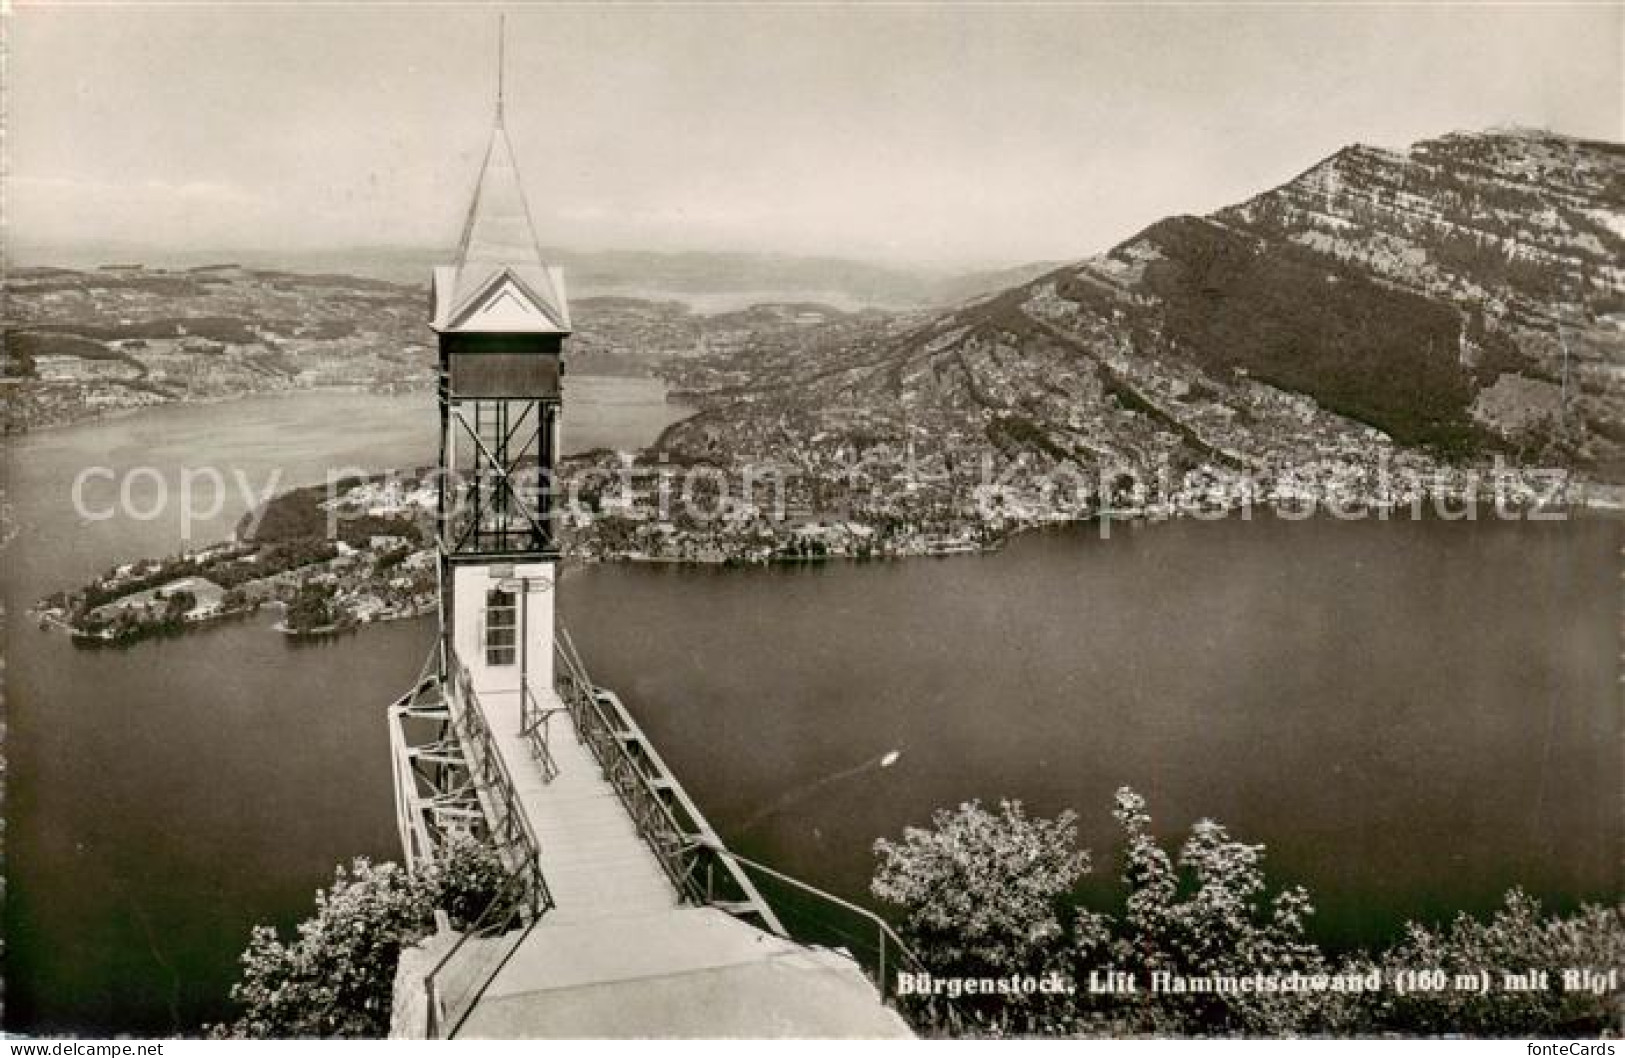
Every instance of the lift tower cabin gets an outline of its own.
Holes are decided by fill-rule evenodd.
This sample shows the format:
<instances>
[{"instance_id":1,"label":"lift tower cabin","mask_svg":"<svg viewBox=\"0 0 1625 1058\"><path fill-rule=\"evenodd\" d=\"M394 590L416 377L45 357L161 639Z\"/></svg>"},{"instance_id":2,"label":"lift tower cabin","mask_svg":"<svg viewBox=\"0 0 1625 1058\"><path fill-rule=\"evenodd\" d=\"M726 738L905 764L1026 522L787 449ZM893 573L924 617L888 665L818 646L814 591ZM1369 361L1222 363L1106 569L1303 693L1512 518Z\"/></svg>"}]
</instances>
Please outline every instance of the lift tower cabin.
<instances>
[{"instance_id":1,"label":"lift tower cabin","mask_svg":"<svg viewBox=\"0 0 1625 1058\"><path fill-rule=\"evenodd\" d=\"M528 722L535 705L522 699L553 685L554 591L559 551L553 484L559 447L564 341L571 331L562 272L542 259L504 122L500 90L495 122L454 265L434 269L431 326L438 336L441 488L437 523L443 634L480 695L521 695L520 714Z\"/></svg>"},{"instance_id":2,"label":"lift tower cabin","mask_svg":"<svg viewBox=\"0 0 1625 1058\"><path fill-rule=\"evenodd\" d=\"M542 260L503 118L500 73L495 122L454 264L434 269L431 326L438 336L440 457L436 523L442 633L412 688L388 709L398 828L406 863L415 868L436 860L451 841L472 838L495 852L509 876L502 895L473 923L440 932L401 955L390 1034L410 1038L636 1037L908 1036L908 1028L882 998L906 950L881 919L759 865L754 866L821 900L826 913L851 914L875 937L874 987L855 958L794 940L747 873L748 863L728 850L615 693L595 685L554 618L559 547L554 478L559 450L564 342L571 330L561 273Z\"/></svg>"}]
</instances>

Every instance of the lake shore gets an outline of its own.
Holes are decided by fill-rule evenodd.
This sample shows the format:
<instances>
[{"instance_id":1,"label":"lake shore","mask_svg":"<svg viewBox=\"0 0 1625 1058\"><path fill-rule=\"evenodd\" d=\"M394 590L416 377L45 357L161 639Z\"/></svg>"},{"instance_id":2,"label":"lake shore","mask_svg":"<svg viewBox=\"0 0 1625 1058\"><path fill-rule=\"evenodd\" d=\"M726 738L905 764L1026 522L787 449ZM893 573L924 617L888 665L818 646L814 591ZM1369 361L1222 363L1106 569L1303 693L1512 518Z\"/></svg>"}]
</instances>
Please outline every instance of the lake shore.
<instances>
[{"instance_id":1,"label":"lake shore","mask_svg":"<svg viewBox=\"0 0 1625 1058\"><path fill-rule=\"evenodd\" d=\"M682 563L572 562L558 607L595 680L616 689L730 845L847 897L864 898L876 841L969 798L1019 797L1036 813L1078 808L1081 842L1103 853L1114 833L1106 808L1116 784L1143 786L1171 828L1206 814L1224 820L1242 840L1268 843L1272 870L1316 892L1318 934L1333 942L1388 938L1408 918L1485 910L1515 881L1556 907L1617 889L1619 731L1616 698L1618 519L1576 516L1568 524L1305 521L1114 521L1019 532L997 553L941 562L794 561L728 569ZM252 924L294 921L339 861L398 858L383 708L410 687L434 641L433 617L366 625L359 634L301 639L272 634L267 615L118 649L86 650L23 619L7 622L8 798L20 807L8 827L8 1007L30 1031L176 1032L218 1018ZM7 609L140 556L174 554L179 526L123 519L82 525L67 503L67 484L82 465L151 466L174 482L184 468L210 462L313 485L335 466L419 466L433 459L432 409L422 401L314 394L303 400L167 409L151 419L52 434L9 452L8 490L21 531L5 552ZM605 445L646 445L671 413L650 386L615 387L602 415L622 415ZM797 799L824 777L900 746L897 766ZM234 498L197 539L226 540L245 510ZM156 951L185 983L177 1018ZM1415 819L1414 839L1394 840L1391 819ZM131 929L131 907L148 916L155 940ZM1096 894L1109 901L1113 881L1098 871Z\"/></svg>"}]
</instances>

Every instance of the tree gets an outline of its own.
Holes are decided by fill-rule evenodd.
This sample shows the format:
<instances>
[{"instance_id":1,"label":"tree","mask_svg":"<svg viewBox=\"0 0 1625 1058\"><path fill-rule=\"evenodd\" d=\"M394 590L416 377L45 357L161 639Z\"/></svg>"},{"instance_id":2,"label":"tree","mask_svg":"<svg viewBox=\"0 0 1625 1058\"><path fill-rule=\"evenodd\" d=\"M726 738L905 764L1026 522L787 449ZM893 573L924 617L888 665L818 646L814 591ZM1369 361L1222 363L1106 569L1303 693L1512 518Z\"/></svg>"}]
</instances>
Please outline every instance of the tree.
<instances>
[{"instance_id":1,"label":"tree","mask_svg":"<svg viewBox=\"0 0 1625 1058\"><path fill-rule=\"evenodd\" d=\"M231 990L231 998L247 1010L224 1034L241 1038L292 1038L377 1037L387 1035L393 977L401 949L425 935L433 911L407 872L394 863L375 865L358 858L349 869L338 867L332 888L316 892L316 913L298 925L296 939L285 944L273 927L257 925L241 958L242 978Z\"/></svg>"},{"instance_id":2,"label":"tree","mask_svg":"<svg viewBox=\"0 0 1625 1058\"><path fill-rule=\"evenodd\" d=\"M1451 987L1403 994L1389 988L1366 1003L1362 1015L1371 1030L1432 1034L1455 1033L1484 1037L1580 1037L1618 1031L1625 1018L1625 997L1617 991L1601 995L1589 988L1565 987L1563 971L1591 971L1593 982L1605 981L1609 971L1625 967L1625 907L1588 905L1568 917L1543 915L1539 902L1516 888L1506 894L1503 906L1485 922L1460 913L1447 928L1435 929L1411 922L1404 937L1380 957L1384 973L1391 979L1402 971L1433 971ZM1453 987L1457 976L1488 974L1492 989L1487 993ZM1516 990L1505 988L1503 974L1518 975L1528 987Z\"/></svg>"},{"instance_id":3,"label":"tree","mask_svg":"<svg viewBox=\"0 0 1625 1058\"><path fill-rule=\"evenodd\" d=\"M1617 1032L1625 1020L1625 995L1610 987L1609 972L1625 967L1625 905L1583 907L1569 916L1550 916L1518 889L1488 921L1461 914L1445 929L1411 923L1402 939L1381 952L1355 951L1334 962L1308 936L1313 907L1303 887L1272 885L1264 873L1264 847L1237 841L1216 821L1199 820L1173 855L1154 838L1145 799L1127 787L1118 790L1113 814L1123 831L1123 911L1113 916L1073 904L1072 892L1089 865L1088 853L1076 848L1075 817L1069 811L1053 820L1028 818L1016 802L1003 801L997 814L974 802L934 814L931 829L908 828L900 842L878 841L873 893L902 908L901 932L929 971L943 977L995 977L1067 971L1080 986L1072 996L975 996L910 1011L922 1028L1063 1035L1347 1035L1594 1036ZM1381 987L1347 992L1328 987L1293 990L1149 991L1151 976L1160 972L1184 981L1361 978L1361 985L1380 975ZM1126 971L1140 987L1134 993L1091 995L1083 981L1103 970ZM1406 972L1425 971L1442 986L1426 992L1395 987ZM1491 982L1488 992L1456 985L1461 980ZM1510 988L1502 974L1520 975L1520 987ZM1564 982L1564 971L1592 976Z\"/></svg>"},{"instance_id":4,"label":"tree","mask_svg":"<svg viewBox=\"0 0 1625 1058\"><path fill-rule=\"evenodd\" d=\"M1153 839L1145 799L1126 786L1117 791L1114 815L1126 836L1122 880L1127 893L1124 912L1113 940L1079 952L1084 961L1106 955L1114 968L1134 971L1142 981L1158 970L1187 977L1326 973L1325 957L1305 933L1313 908L1306 890L1294 885L1265 898L1268 887L1262 866L1264 847L1232 840L1223 826L1209 819L1196 822L1175 860ZM1274 1035L1298 1032L1317 1011L1315 1001L1298 994L1221 993L1163 996L1157 1004L1141 1008L1146 1030L1190 1034L1238 1032Z\"/></svg>"},{"instance_id":5,"label":"tree","mask_svg":"<svg viewBox=\"0 0 1625 1058\"><path fill-rule=\"evenodd\" d=\"M332 625L337 617L333 603L334 591L332 586L314 582L301 581L293 598L286 606L285 621L288 628L294 632L303 633Z\"/></svg>"},{"instance_id":6,"label":"tree","mask_svg":"<svg viewBox=\"0 0 1625 1058\"><path fill-rule=\"evenodd\" d=\"M1002 800L996 814L974 801L934 813L931 829L907 827L900 843L879 839L873 848L881 861L870 884L874 896L903 908L902 935L933 973L945 976L1004 977L1013 974L1038 974L1055 970L1067 936L1063 916L1070 892L1089 869L1089 853L1078 848L1074 813L1067 811L1055 819L1029 818L1018 801ZM1019 1016L1018 1027L1032 1032L1031 1011L1020 1011L1036 998L1004 994L958 1004L961 1012L1000 1032Z\"/></svg>"},{"instance_id":7,"label":"tree","mask_svg":"<svg viewBox=\"0 0 1625 1058\"><path fill-rule=\"evenodd\" d=\"M1027 817L1018 802L1003 801L997 814L974 802L934 814L932 829L908 828L901 842L876 842L880 863L870 887L875 895L904 909L900 931L929 969L941 976L984 977L1068 972L1076 983L1096 970L1129 970L1144 987L1154 971L1187 977L1325 972L1325 959L1305 934L1311 905L1306 891L1294 886L1269 897L1262 867L1263 847L1234 841L1219 823L1198 821L1174 858L1153 839L1144 799L1129 788L1119 789L1114 814L1126 835L1122 878L1127 902L1120 918L1080 907L1071 896L1089 866L1089 853L1078 848L1074 812L1065 812L1053 820ZM1146 1000L1093 995L1082 987L1071 997L1013 996L955 1004L983 1030L1079 1034L1175 1033L1193 1036L1220 1033L1287 1034L1326 1020L1322 1001L1297 995L1218 994L1158 995Z\"/></svg>"},{"instance_id":8,"label":"tree","mask_svg":"<svg viewBox=\"0 0 1625 1058\"><path fill-rule=\"evenodd\" d=\"M486 845L465 838L451 840L443 848L439 857L419 868L415 880L426 892L433 908L446 912L454 929L468 929L509 889L512 878L500 858Z\"/></svg>"},{"instance_id":9,"label":"tree","mask_svg":"<svg viewBox=\"0 0 1625 1058\"><path fill-rule=\"evenodd\" d=\"M196 597L194 593L185 589L179 589L172 592L158 596L164 603L164 610L162 620L171 624L177 623L183 619L185 614L196 606Z\"/></svg>"},{"instance_id":10,"label":"tree","mask_svg":"<svg viewBox=\"0 0 1625 1058\"><path fill-rule=\"evenodd\" d=\"M446 910L455 928L467 928L495 900L506 893L508 876L493 850L471 841L449 843L437 860L412 873L393 863L373 864L363 858L337 870L332 888L316 891L314 914L297 925L295 939L285 943L273 927L257 925L240 960L242 976L229 995L244 1011L232 1024L212 1027L211 1036L258 1039L319 1038L380 1038L388 1034L395 972L401 951L433 931L435 909Z\"/></svg>"}]
</instances>

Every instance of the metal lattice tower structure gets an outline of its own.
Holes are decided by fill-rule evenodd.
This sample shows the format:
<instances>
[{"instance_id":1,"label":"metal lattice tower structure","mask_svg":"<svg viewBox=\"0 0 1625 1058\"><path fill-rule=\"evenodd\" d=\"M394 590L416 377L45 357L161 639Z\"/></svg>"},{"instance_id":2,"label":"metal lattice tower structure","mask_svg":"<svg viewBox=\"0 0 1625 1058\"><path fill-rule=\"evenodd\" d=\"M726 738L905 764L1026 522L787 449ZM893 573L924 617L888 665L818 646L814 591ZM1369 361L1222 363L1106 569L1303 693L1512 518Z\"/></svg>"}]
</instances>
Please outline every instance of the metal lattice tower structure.
<instances>
[{"instance_id":1,"label":"metal lattice tower structure","mask_svg":"<svg viewBox=\"0 0 1625 1058\"><path fill-rule=\"evenodd\" d=\"M451 922L401 959L395 1025L403 1036L520 1038L536 1035L694 1035L719 1012L713 994L750 995L716 1031L748 1038L769 1034L907 1036L907 1027L884 1002L889 967L917 965L889 927L874 914L730 852L616 694L592 682L579 654L554 618L559 545L553 496L563 398L563 349L572 328L561 273L542 258L506 130L500 57L493 128L453 264L434 269L430 327L437 333L440 459L436 525L441 633L414 685L388 709L398 832L409 867L439 861L450 843L471 838L495 851L506 871L502 889L473 921ZM760 891L758 883L784 885L847 923L803 945ZM863 958L820 946L868 939Z\"/></svg>"}]
</instances>

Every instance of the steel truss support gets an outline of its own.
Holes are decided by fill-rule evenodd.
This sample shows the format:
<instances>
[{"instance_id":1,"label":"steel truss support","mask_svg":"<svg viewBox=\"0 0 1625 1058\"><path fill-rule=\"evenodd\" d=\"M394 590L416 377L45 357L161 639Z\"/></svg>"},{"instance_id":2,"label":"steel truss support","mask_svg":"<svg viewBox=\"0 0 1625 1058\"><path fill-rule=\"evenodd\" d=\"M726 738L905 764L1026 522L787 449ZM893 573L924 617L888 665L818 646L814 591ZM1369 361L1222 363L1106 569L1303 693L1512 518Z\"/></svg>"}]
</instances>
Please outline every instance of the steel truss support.
<instances>
[{"instance_id":1,"label":"steel truss support","mask_svg":"<svg viewBox=\"0 0 1625 1058\"><path fill-rule=\"evenodd\" d=\"M541 477L551 469L555 453L559 404L549 400L463 399L442 390L442 458L452 457L452 467L460 477L455 495L446 495L447 482L442 481L441 542L444 550L453 555L523 552L551 552L556 548L551 512L552 482Z\"/></svg>"},{"instance_id":2,"label":"steel truss support","mask_svg":"<svg viewBox=\"0 0 1625 1058\"><path fill-rule=\"evenodd\" d=\"M444 843L460 837L480 838L486 827L479 795L465 754L454 729L439 670L439 648L432 652L415 686L388 709L388 724L392 755L397 825L407 866L412 869L435 859Z\"/></svg>"},{"instance_id":3,"label":"steel truss support","mask_svg":"<svg viewBox=\"0 0 1625 1058\"><path fill-rule=\"evenodd\" d=\"M552 904L541 870L537 843L519 807L512 780L501 763L464 669L442 643L435 646L413 688L388 708L398 832L409 869L435 860L449 841L469 838L492 847L512 875L524 881L531 913L538 914Z\"/></svg>"}]
</instances>

